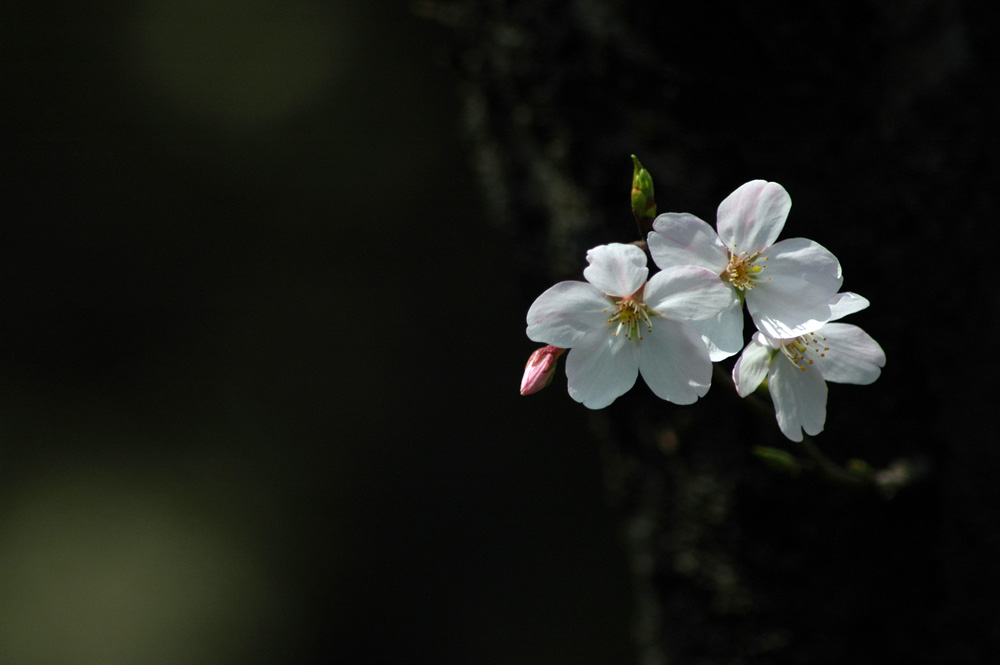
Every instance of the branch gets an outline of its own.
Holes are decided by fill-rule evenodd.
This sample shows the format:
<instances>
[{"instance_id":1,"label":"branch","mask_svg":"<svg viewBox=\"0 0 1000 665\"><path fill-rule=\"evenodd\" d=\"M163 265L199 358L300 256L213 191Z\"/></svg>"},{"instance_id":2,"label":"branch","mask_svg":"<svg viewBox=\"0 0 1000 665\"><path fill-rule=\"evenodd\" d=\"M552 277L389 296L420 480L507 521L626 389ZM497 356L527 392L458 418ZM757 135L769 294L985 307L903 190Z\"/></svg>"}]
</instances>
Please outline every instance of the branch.
<instances>
[{"instance_id":1,"label":"branch","mask_svg":"<svg viewBox=\"0 0 1000 665\"><path fill-rule=\"evenodd\" d=\"M898 490L919 480L928 474L930 466L925 459L896 459L886 469L876 470L861 459L850 459L846 467L838 464L826 456L808 435L803 435L803 439L794 443L802 455L808 460L809 464L804 464L790 455L778 464L788 468L791 464L798 468L808 467L816 470L822 478L833 483L852 487L877 489L886 498L891 498ZM741 399L758 415L774 423L775 413L772 404L754 393ZM735 392L735 386L727 372L718 364L714 364L713 371L716 381L722 381ZM773 463L778 461L778 457L768 453L771 449L761 449L757 453Z\"/></svg>"}]
</instances>

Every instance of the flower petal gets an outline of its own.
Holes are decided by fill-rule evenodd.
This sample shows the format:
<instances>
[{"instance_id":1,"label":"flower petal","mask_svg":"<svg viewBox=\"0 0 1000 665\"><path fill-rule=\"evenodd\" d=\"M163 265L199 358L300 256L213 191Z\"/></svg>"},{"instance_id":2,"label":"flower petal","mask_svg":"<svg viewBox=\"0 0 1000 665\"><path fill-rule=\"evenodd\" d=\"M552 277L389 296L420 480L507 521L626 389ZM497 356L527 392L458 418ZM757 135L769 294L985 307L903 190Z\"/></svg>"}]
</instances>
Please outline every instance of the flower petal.
<instances>
[{"instance_id":1,"label":"flower petal","mask_svg":"<svg viewBox=\"0 0 1000 665\"><path fill-rule=\"evenodd\" d=\"M773 338L759 331L753 334L752 340L762 345L775 350L780 350L782 340Z\"/></svg>"},{"instance_id":2,"label":"flower petal","mask_svg":"<svg viewBox=\"0 0 1000 665\"><path fill-rule=\"evenodd\" d=\"M578 281L563 281L551 287L540 295L533 303L527 312L527 336L533 341L549 344L562 348L572 348L577 341L589 331L606 324L608 316L604 311L612 305L607 297L591 284Z\"/></svg>"},{"instance_id":3,"label":"flower petal","mask_svg":"<svg viewBox=\"0 0 1000 665\"><path fill-rule=\"evenodd\" d=\"M861 296L852 292L843 292L835 295L828 303L831 310L830 320L836 320L848 315L867 308L870 304L868 300Z\"/></svg>"},{"instance_id":4,"label":"flower petal","mask_svg":"<svg viewBox=\"0 0 1000 665\"><path fill-rule=\"evenodd\" d=\"M827 394L827 386L821 374L812 367L802 370L783 357L775 357L771 364L768 383L779 427L784 435L792 441L802 441L802 428L807 434L815 435L822 431L825 423Z\"/></svg>"},{"instance_id":5,"label":"flower petal","mask_svg":"<svg viewBox=\"0 0 1000 665\"><path fill-rule=\"evenodd\" d=\"M609 327L603 327L585 334L567 355L566 368L569 395L575 400L592 409L598 409L608 406L618 397L626 392L634 385L638 372L638 355L635 343L621 335L613 337Z\"/></svg>"},{"instance_id":6,"label":"flower petal","mask_svg":"<svg viewBox=\"0 0 1000 665\"><path fill-rule=\"evenodd\" d=\"M584 278L605 294L622 297L632 296L645 282L649 272L646 266L646 255L641 249L634 245L615 243L596 247L588 251L587 259L590 264L584 271Z\"/></svg>"},{"instance_id":7,"label":"flower petal","mask_svg":"<svg viewBox=\"0 0 1000 665\"><path fill-rule=\"evenodd\" d=\"M668 320L656 320L651 333L647 334L639 345L639 370L650 388L658 397L677 404L690 404L707 393L711 383L712 368L707 349L697 332L687 324Z\"/></svg>"},{"instance_id":8,"label":"flower petal","mask_svg":"<svg viewBox=\"0 0 1000 665\"><path fill-rule=\"evenodd\" d=\"M660 316L676 320L687 321L701 320L713 317L732 304L734 293L732 288L715 273L708 269L692 265L681 265L664 269L654 275L646 285L643 295L644 302Z\"/></svg>"},{"instance_id":9,"label":"flower petal","mask_svg":"<svg viewBox=\"0 0 1000 665\"><path fill-rule=\"evenodd\" d=\"M727 308L714 317L689 323L701 336L709 351L711 362L718 362L739 353L743 346L743 329L744 319L742 307L742 303L734 290L732 290L733 300Z\"/></svg>"},{"instance_id":10,"label":"flower petal","mask_svg":"<svg viewBox=\"0 0 1000 665\"><path fill-rule=\"evenodd\" d=\"M807 239L796 238L781 241L773 245L761 262L764 266L753 287L746 294L747 309L759 329L774 338L792 338L815 330L831 318L830 299L835 296L843 281L840 265L835 256L819 244Z\"/></svg>"},{"instance_id":11,"label":"flower petal","mask_svg":"<svg viewBox=\"0 0 1000 665\"><path fill-rule=\"evenodd\" d=\"M744 251L751 253L758 250L762 250L774 243L782 229L791 206L791 200L785 189L779 184L762 180L755 180L744 184L727 197L720 205L717 212L717 227L720 238L729 248L737 253Z\"/></svg>"},{"instance_id":12,"label":"flower petal","mask_svg":"<svg viewBox=\"0 0 1000 665\"><path fill-rule=\"evenodd\" d=\"M732 375L735 386L739 395L745 397L755 391L767 376L769 368L776 351L762 344L755 339L748 344L734 366Z\"/></svg>"},{"instance_id":13,"label":"flower petal","mask_svg":"<svg viewBox=\"0 0 1000 665\"><path fill-rule=\"evenodd\" d=\"M828 348L823 356L815 359L815 363L826 380L830 382L866 385L878 379L886 360L884 352L878 343L859 327L849 324L829 323L814 334L825 338L824 343Z\"/></svg>"},{"instance_id":14,"label":"flower petal","mask_svg":"<svg viewBox=\"0 0 1000 665\"><path fill-rule=\"evenodd\" d=\"M726 268L728 261L728 251L713 228L707 223L696 216L686 213L667 213L658 216L653 222L653 231L648 234L647 241L650 253L655 263L662 269L678 265L695 265L709 269L718 274Z\"/></svg>"}]
</instances>

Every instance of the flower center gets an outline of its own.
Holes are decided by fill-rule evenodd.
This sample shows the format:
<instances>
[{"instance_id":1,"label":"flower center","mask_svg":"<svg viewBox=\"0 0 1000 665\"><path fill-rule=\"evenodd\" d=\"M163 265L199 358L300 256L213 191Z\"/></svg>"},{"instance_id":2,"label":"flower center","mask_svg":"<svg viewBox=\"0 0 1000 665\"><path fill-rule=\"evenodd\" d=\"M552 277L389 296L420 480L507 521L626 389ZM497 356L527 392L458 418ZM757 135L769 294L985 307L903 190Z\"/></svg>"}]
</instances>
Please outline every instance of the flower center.
<instances>
[{"instance_id":1,"label":"flower center","mask_svg":"<svg viewBox=\"0 0 1000 665\"><path fill-rule=\"evenodd\" d=\"M746 291L753 288L762 271L766 266L765 262L757 263L761 254L760 250L750 253L743 251L736 254L734 245L733 251L729 252L729 263L721 276L728 281L736 288L742 291ZM765 256L762 261L767 261L769 257Z\"/></svg>"},{"instance_id":2,"label":"flower center","mask_svg":"<svg viewBox=\"0 0 1000 665\"><path fill-rule=\"evenodd\" d=\"M781 344L780 350L789 360L801 370L806 370L808 365L814 364L813 357L825 357L825 352L830 349L825 344L827 338L810 333Z\"/></svg>"},{"instance_id":3,"label":"flower center","mask_svg":"<svg viewBox=\"0 0 1000 665\"><path fill-rule=\"evenodd\" d=\"M639 299L641 290L632 296L619 299L614 301L614 307L612 315L607 319L610 324L618 324L611 336L616 336L623 331L626 338L635 341L642 341L641 328L645 327L648 333L652 331L650 316L656 314L649 311L648 306ZM603 312L608 312L612 308L605 308Z\"/></svg>"}]
</instances>

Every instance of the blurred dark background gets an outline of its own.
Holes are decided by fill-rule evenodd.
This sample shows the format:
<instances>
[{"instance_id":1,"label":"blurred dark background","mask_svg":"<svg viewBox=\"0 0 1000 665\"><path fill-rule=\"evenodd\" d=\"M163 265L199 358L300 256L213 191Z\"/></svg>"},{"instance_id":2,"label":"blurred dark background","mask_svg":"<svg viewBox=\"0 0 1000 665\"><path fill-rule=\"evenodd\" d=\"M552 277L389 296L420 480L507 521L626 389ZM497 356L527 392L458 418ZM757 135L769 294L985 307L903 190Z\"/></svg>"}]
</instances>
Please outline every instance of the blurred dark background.
<instances>
[{"instance_id":1,"label":"blurred dark background","mask_svg":"<svg viewBox=\"0 0 1000 665\"><path fill-rule=\"evenodd\" d=\"M457 75L447 64L454 33L395 2L153 2L5 5L0 30L3 68L0 347L0 663L540 662L565 657L612 661L627 642L628 599L622 553L601 490L600 466L572 404L554 398L547 414L522 401L516 391L527 352L509 241L487 221L462 129Z\"/></svg>"},{"instance_id":2,"label":"blurred dark background","mask_svg":"<svg viewBox=\"0 0 1000 665\"><path fill-rule=\"evenodd\" d=\"M970 0L802 5L775 2L700 4L574 0L419 2L216 0L145 0L88 4L16 3L0 10L0 658L5 663L729 663L981 663L1000 653L998 452L992 440L997 296L993 266L998 170L995 9ZM653 173L660 210L689 211L713 222L717 202L744 181L760 177L784 184L794 203L784 237L807 236L831 248L845 266L845 287L869 297L873 307L853 319L884 345L889 364L873 387L831 386L827 429L816 441L836 461L860 456L879 469L903 458L929 471L891 498L770 471L749 452L753 444L784 445L776 427L760 422L720 385L695 407L670 408L640 385L605 412L591 413L570 400L561 374L546 392L524 399L515 390L532 344L524 338L524 311L553 280L579 278L590 245L635 239L628 203L633 151Z\"/></svg>"}]
</instances>

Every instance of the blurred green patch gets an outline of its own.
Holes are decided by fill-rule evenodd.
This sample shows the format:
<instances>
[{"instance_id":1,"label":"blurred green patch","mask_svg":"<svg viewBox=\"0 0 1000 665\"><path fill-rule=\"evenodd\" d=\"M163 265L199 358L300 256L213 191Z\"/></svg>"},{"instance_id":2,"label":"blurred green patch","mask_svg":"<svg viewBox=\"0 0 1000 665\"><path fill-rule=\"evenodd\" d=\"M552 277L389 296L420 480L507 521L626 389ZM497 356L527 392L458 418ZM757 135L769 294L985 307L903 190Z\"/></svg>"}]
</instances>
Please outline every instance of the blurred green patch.
<instances>
[{"instance_id":1,"label":"blurred green patch","mask_svg":"<svg viewBox=\"0 0 1000 665\"><path fill-rule=\"evenodd\" d=\"M148 84L148 92L184 113L236 129L249 128L290 116L325 90L345 64L342 45L351 35L343 21L337 21L328 6L302 0L275 2L267 0L145 0L135 17L134 44L139 77Z\"/></svg>"},{"instance_id":2,"label":"blurred green patch","mask_svg":"<svg viewBox=\"0 0 1000 665\"><path fill-rule=\"evenodd\" d=\"M48 475L17 496L5 496L0 523L0 663L61 663L77 665L105 665L121 663L208 665L245 662L274 635L275 586L249 548L241 547L192 503L179 500L177 489L101 473L74 471Z\"/></svg>"}]
</instances>

